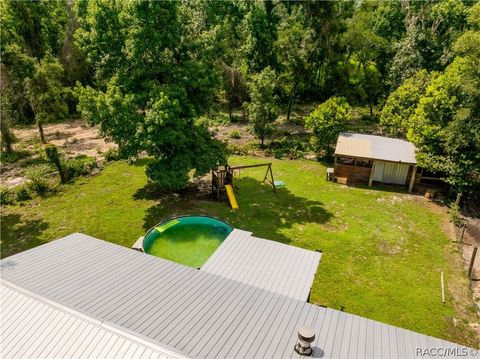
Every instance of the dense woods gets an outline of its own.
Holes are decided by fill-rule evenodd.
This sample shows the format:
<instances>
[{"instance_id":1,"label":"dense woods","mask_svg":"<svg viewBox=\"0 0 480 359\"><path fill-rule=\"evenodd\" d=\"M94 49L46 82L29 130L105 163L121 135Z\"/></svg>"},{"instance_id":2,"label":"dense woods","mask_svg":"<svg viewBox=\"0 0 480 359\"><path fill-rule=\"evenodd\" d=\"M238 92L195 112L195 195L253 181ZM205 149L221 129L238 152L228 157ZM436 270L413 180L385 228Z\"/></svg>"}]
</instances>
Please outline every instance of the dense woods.
<instances>
[{"instance_id":1,"label":"dense woods","mask_svg":"<svg viewBox=\"0 0 480 359\"><path fill-rule=\"evenodd\" d=\"M243 108L262 145L268 138L279 108L285 109L288 122L294 103L309 101L320 104L306 120L319 156L329 156L333 140L349 117L350 107L367 105L372 122L380 122L383 134L410 140L416 145L421 166L441 174L459 192L475 190L480 184L480 6L479 2L456 0L427 1L343 2L241 1L221 2L199 1L128 1L98 0L18 2L5 0L1 2L1 35L2 149L12 152L15 139L9 129L15 124L36 123L43 141L42 127L44 123L79 114L91 124L98 124L103 136L118 144L121 157L135 157L144 152L157 159L147 167L147 177L169 189L184 188L192 170L200 176L227 158L226 145L214 138L206 126L197 120L214 106L224 106L231 115L234 109Z\"/></svg>"}]
</instances>

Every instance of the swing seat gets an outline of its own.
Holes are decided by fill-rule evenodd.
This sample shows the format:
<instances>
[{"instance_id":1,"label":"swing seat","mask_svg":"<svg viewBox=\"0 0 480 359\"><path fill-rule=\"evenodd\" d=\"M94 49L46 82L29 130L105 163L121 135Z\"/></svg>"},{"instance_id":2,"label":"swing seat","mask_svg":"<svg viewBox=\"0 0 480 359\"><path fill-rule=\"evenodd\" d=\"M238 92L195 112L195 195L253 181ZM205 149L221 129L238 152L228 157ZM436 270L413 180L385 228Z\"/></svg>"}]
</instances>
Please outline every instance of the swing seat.
<instances>
[{"instance_id":1,"label":"swing seat","mask_svg":"<svg viewBox=\"0 0 480 359\"><path fill-rule=\"evenodd\" d=\"M285 182L280 180L276 180L275 179L274 184L276 188L281 188L285 187Z\"/></svg>"}]
</instances>

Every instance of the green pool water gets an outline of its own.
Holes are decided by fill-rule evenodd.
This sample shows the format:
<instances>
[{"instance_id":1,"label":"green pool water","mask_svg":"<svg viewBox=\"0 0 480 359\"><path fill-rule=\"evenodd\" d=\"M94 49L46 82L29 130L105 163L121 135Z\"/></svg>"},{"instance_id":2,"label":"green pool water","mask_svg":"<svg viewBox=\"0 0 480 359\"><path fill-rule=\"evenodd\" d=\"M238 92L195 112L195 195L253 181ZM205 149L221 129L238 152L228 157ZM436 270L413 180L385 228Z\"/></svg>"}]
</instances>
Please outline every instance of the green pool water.
<instances>
[{"instance_id":1,"label":"green pool water","mask_svg":"<svg viewBox=\"0 0 480 359\"><path fill-rule=\"evenodd\" d=\"M146 253L179 263L196 268L201 267L230 233L234 229L225 222L215 218L203 216L186 216L173 219L162 223L149 230L144 239L143 245Z\"/></svg>"}]
</instances>

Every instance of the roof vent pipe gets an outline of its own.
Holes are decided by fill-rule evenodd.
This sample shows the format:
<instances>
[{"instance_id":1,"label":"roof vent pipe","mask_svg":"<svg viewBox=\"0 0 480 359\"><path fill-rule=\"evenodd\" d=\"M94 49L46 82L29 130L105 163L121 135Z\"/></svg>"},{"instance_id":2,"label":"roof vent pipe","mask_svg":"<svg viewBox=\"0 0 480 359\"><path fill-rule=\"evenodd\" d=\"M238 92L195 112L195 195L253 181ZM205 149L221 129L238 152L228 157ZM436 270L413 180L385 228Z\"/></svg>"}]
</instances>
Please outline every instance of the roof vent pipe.
<instances>
[{"instance_id":1,"label":"roof vent pipe","mask_svg":"<svg viewBox=\"0 0 480 359\"><path fill-rule=\"evenodd\" d=\"M303 325L305 326L300 327L298 331L298 340L295 346L295 351L299 354L305 356L311 356L312 354L312 348L310 344L315 340L315 335L314 331L311 327L307 326Z\"/></svg>"}]
</instances>

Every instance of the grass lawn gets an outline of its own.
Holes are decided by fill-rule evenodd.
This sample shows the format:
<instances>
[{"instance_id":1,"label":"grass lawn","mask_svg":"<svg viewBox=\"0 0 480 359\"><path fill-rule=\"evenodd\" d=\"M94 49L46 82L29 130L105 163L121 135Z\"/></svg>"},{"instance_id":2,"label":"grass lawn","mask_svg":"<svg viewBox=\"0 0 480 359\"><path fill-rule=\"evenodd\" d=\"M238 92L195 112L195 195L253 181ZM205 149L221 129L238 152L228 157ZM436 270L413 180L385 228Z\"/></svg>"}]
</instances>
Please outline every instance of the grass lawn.
<instances>
[{"instance_id":1,"label":"grass lawn","mask_svg":"<svg viewBox=\"0 0 480 359\"><path fill-rule=\"evenodd\" d=\"M74 184L61 187L57 193L44 199L36 199L19 206L5 207L1 213L2 256L10 255L74 232L81 232L128 247L149 228L164 218L177 214L194 213L210 214L225 219L236 227L251 231L257 236L324 252L310 296L312 302L467 345L479 347L468 324L477 320L459 253L446 232L448 219L443 209L421 198L384 189L354 188L325 182L325 166L311 161L273 161L274 176L286 182L286 187L274 194L268 186L261 183L265 172L264 167L242 171L236 179L236 193L240 209L236 212L231 211L226 201L214 201L193 191L180 195L163 195L155 193L147 183L144 171L144 160L132 166L122 162L110 164L96 177L79 180ZM443 270L447 287L447 304L441 302L440 274ZM231 163L252 163L265 161L253 158L233 157Z\"/></svg>"}]
</instances>

